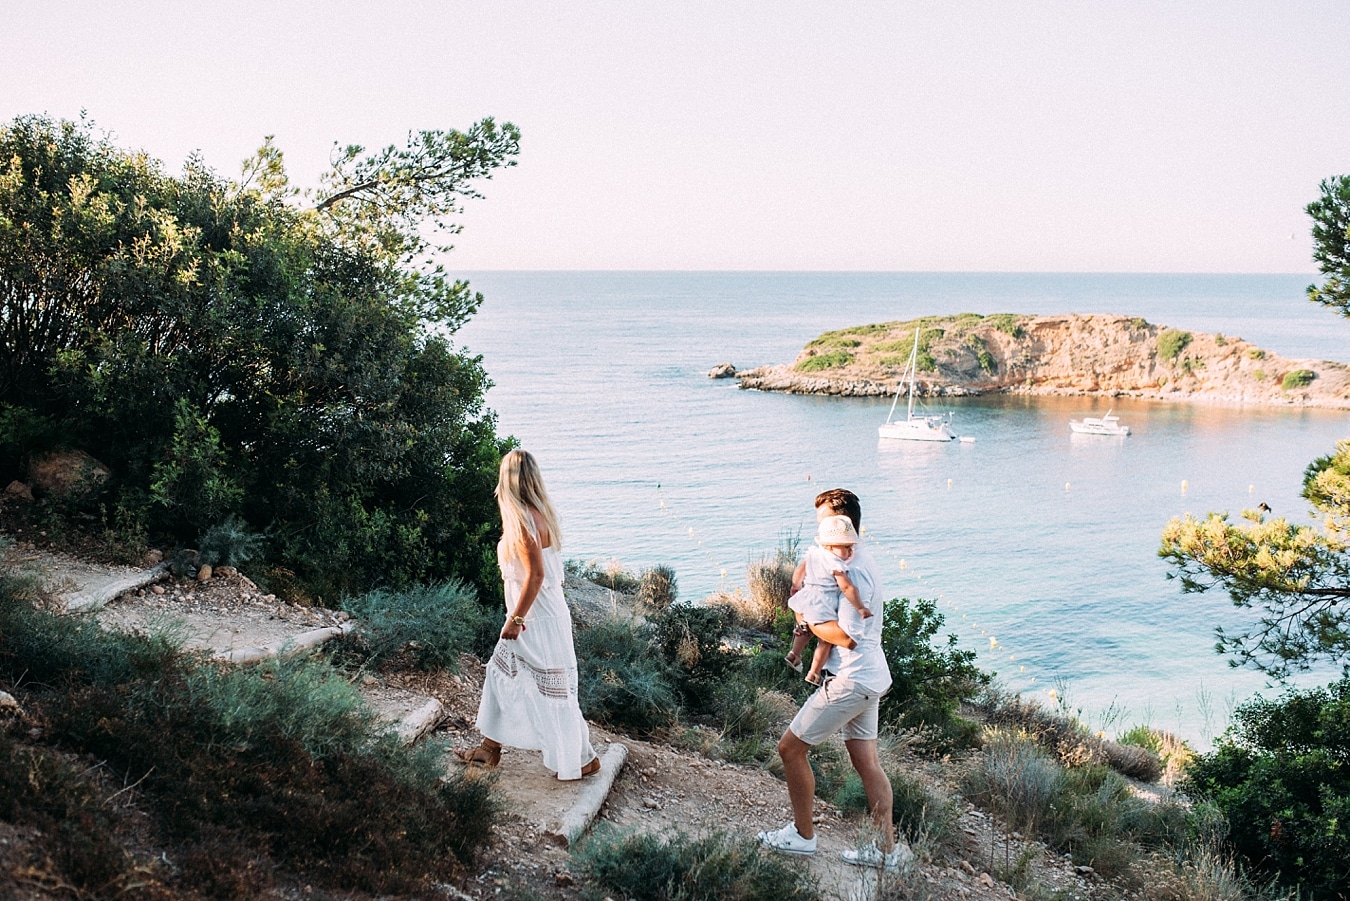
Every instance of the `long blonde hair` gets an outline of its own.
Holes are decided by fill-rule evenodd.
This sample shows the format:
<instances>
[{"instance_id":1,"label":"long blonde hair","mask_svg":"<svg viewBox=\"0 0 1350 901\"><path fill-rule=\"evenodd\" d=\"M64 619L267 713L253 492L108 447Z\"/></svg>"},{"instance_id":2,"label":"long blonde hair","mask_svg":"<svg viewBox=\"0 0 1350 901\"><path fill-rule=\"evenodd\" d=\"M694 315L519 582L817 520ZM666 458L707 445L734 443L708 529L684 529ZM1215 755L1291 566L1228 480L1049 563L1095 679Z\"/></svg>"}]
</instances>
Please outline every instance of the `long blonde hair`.
<instances>
[{"instance_id":1,"label":"long blonde hair","mask_svg":"<svg viewBox=\"0 0 1350 901\"><path fill-rule=\"evenodd\" d=\"M518 550L525 542L525 535L529 534L542 544L535 532L531 510L536 511L543 520L551 536L551 546L561 548L561 534L557 515L547 493L538 465L533 456L526 451L519 449L508 452L502 459L495 493L502 519L507 559L516 557Z\"/></svg>"}]
</instances>

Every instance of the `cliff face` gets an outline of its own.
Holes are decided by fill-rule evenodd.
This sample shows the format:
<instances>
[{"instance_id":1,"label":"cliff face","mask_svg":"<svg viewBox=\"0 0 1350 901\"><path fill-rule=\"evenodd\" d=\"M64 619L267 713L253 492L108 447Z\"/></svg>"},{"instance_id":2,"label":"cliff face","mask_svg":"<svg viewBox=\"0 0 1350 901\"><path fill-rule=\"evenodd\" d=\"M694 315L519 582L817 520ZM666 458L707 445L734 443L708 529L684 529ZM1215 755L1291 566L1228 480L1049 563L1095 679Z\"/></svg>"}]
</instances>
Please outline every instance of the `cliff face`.
<instances>
[{"instance_id":1,"label":"cliff face","mask_svg":"<svg viewBox=\"0 0 1350 901\"><path fill-rule=\"evenodd\" d=\"M1126 396L1178 401L1209 401L1239 404L1350 408L1350 365L1328 361L1280 358L1236 337L1179 331L1125 316L1068 314L1051 316L965 314L868 325L826 333L809 343L790 366L771 366L737 373L742 388L812 394L887 395L894 392L913 348L915 327L921 328L916 392L927 395L968 395L992 392Z\"/></svg>"}]
</instances>

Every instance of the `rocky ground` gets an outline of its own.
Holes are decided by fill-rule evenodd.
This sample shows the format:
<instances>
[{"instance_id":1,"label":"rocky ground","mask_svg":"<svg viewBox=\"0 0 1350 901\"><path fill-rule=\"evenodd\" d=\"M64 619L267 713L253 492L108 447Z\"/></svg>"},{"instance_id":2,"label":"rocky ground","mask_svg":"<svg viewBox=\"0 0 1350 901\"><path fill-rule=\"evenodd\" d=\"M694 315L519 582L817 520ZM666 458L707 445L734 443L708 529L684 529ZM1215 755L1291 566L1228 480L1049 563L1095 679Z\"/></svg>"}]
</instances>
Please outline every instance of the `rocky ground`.
<instances>
[{"instance_id":1,"label":"rocky ground","mask_svg":"<svg viewBox=\"0 0 1350 901\"><path fill-rule=\"evenodd\" d=\"M963 804L955 840L938 847L918 846L919 860L911 872L877 882L877 873L842 864L837 852L857 842L865 829L865 817L818 805L819 852L804 862L832 898L1003 899L1018 897L1066 901L1120 896L1091 873L1037 844L1004 832L990 815ZM603 827L661 833L724 830L744 835L783 824L789 817L784 782L764 768L717 761L680 746L613 733L594 725L591 736L599 752L619 741L629 753L598 814ZM234 571L224 570L203 581L175 579L162 571L140 568L151 580L113 600L94 614L110 629L172 628L194 646L214 652L284 642L287 636L345 622L342 612L286 604ZM487 775L507 800L506 810L481 858L482 869L456 885L441 886L443 896L458 899L517 898L582 899L584 886L568 849L553 833L560 815L573 804L582 786L552 779L535 753L507 749L499 770ZM473 725L483 673L481 661L465 656L456 673L364 675L358 688L391 723L434 697L445 707L434 735L454 747L470 747L480 739ZM10 561L40 567L55 599L91 577L125 578L128 572L58 555L21 543L10 550ZM904 768L943 794L952 795L960 761L923 759L900 748L895 751ZM568 595L583 609L601 611L618 603L614 595L596 585L569 581ZM1023 895L993 877L1027 851L1030 861ZM0 865L14 858L3 851L11 842L37 840L32 836L12 836L7 825L0 822ZM461 766L447 753L446 768ZM59 897L38 892L33 898Z\"/></svg>"}]
</instances>

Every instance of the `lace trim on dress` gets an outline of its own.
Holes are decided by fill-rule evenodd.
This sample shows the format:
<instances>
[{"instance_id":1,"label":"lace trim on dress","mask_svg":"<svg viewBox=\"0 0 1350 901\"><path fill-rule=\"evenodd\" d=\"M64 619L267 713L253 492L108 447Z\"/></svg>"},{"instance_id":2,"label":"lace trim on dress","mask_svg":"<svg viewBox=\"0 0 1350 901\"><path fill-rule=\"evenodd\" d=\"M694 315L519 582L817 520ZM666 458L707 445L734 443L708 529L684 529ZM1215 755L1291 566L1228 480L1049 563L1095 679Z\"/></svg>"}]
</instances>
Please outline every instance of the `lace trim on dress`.
<instances>
[{"instance_id":1,"label":"lace trim on dress","mask_svg":"<svg viewBox=\"0 0 1350 901\"><path fill-rule=\"evenodd\" d=\"M570 697L568 668L537 668L499 644L491 662L508 677L514 680L522 668L534 679L537 690L543 697L558 699L566 699Z\"/></svg>"}]
</instances>

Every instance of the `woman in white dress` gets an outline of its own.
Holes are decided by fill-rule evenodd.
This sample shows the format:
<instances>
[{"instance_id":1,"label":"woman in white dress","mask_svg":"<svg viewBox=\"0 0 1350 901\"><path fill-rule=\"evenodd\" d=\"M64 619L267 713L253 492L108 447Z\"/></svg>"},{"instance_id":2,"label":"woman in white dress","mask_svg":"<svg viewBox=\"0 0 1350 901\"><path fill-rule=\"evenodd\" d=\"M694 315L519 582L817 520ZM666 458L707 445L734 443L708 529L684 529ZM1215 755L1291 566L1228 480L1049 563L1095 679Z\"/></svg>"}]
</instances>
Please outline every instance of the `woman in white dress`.
<instances>
[{"instance_id":1,"label":"woman in white dress","mask_svg":"<svg viewBox=\"0 0 1350 901\"><path fill-rule=\"evenodd\" d=\"M495 492L503 522L503 536L498 546L498 559L504 582L507 618L486 672L476 724L484 737L481 746L457 753L466 763L492 767L499 763L502 745L542 751L544 765L562 780L574 780L597 772L601 764L590 743L588 726L580 710L577 696L578 678L571 617L562 589L564 572L559 548L561 539L556 513L547 495L537 463L527 451L513 450L503 457Z\"/></svg>"}]
</instances>

